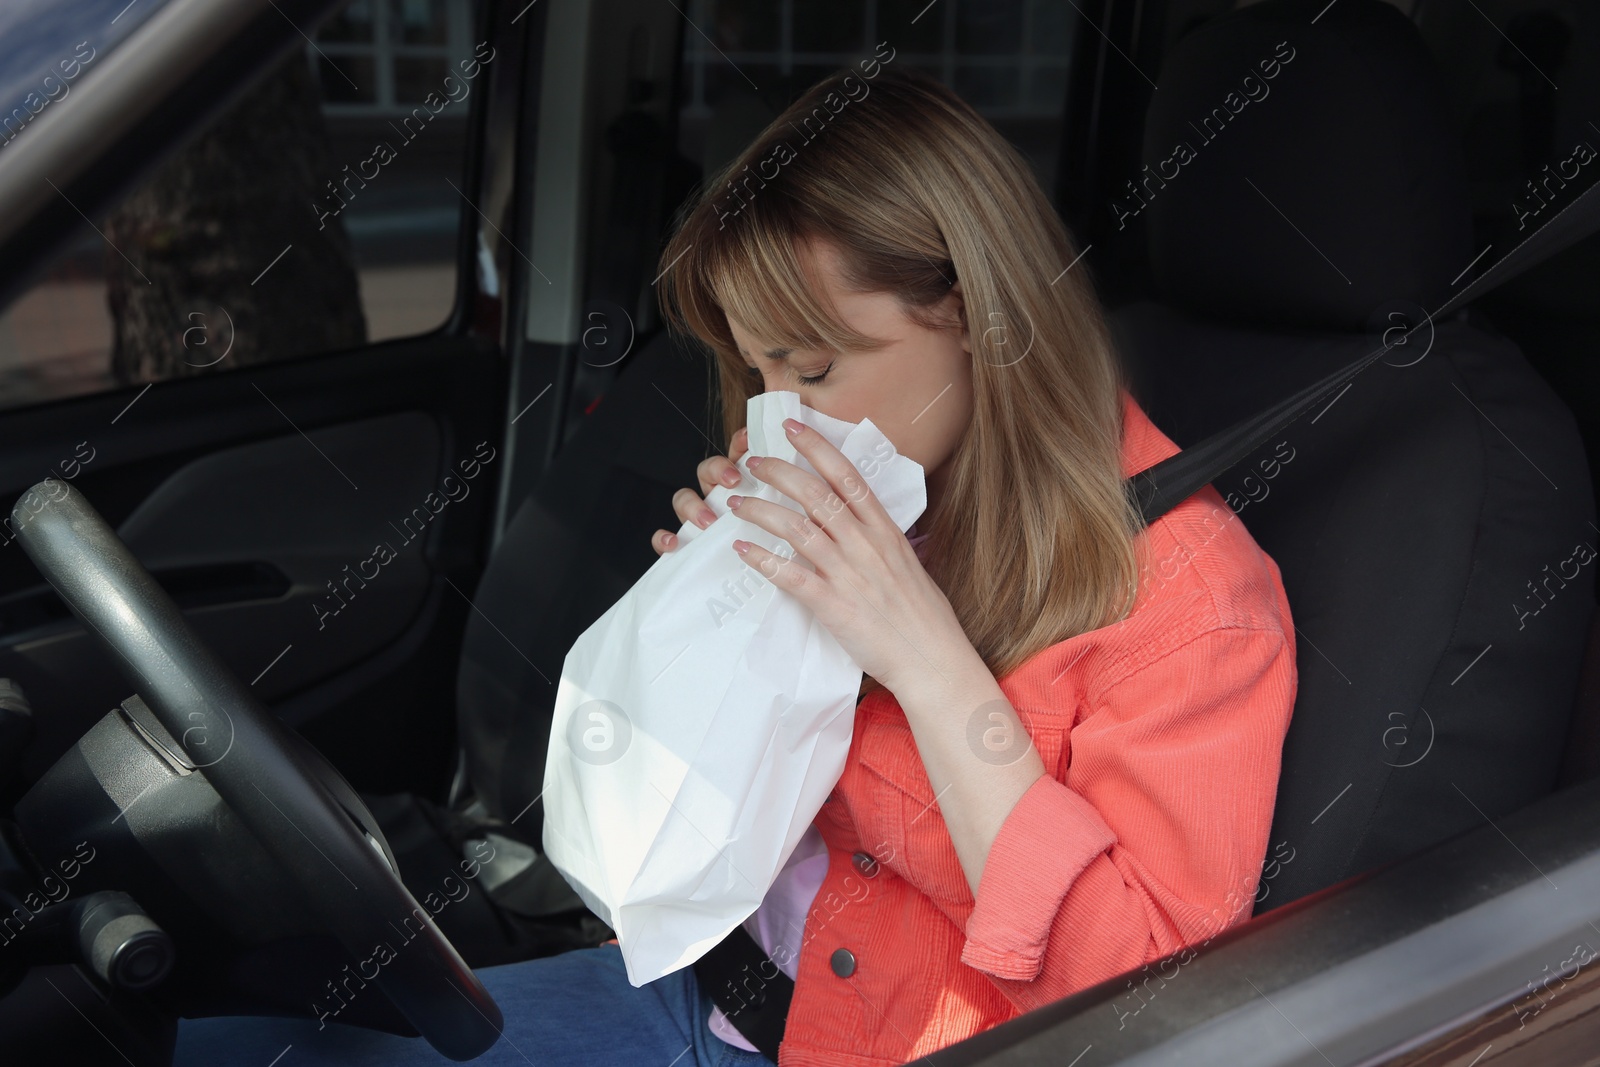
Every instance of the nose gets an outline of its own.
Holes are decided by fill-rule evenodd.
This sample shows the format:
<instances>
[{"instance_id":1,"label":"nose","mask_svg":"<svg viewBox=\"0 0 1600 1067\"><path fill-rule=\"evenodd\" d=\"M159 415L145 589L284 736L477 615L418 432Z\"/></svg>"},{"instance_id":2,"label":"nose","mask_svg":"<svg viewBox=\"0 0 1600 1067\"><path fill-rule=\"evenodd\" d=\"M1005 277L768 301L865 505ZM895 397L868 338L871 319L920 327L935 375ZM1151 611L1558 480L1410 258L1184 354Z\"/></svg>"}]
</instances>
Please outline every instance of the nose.
<instances>
[{"instance_id":1,"label":"nose","mask_svg":"<svg viewBox=\"0 0 1600 1067\"><path fill-rule=\"evenodd\" d=\"M763 392L768 393L780 391L793 391L799 396L801 405L810 408L815 408L812 399L805 391L789 387L779 381L775 384L764 380Z\"/></svg>"}]
</instances>

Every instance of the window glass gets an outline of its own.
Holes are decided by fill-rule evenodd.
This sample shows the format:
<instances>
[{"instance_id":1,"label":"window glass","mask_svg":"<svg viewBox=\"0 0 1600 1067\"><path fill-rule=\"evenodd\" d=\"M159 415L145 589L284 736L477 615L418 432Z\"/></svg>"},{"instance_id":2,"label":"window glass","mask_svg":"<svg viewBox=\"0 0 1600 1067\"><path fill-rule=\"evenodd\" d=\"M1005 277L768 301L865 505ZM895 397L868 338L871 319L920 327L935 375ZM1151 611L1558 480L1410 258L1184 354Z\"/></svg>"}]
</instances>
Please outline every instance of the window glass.
<instances>
[{"instance_id":1,"label":"window glass","mask_svg":"<svg viewBox=\"0 0 1600 1067\"><path fill-rule=\"evenodd\" d=\"M978 110L1032 162L1044 189L1053 190L1075 20L1071 6L1056 0L955 0L934 5L885 3L875 0L808 0L804 3L773 3L768 0L699 0L684 7L696 28L685 34L684 107L680 117L680 151L710 173L735 155L795 96L824 76L869 56L885 41L895 50L895 64L923 69L951 87Z\"/></svg>"},{"instance_id":2,"label":"window glass","mask_svg":"<svg viewBox=\"0 0 1600 1067\"><path fill-rule=\"evenodd\" d=\"M318 41L324 46L334 42L371 43L375 38L375 14L373 0L355 0L326 21L318 35Z\"/></svg>"},{"instance_id":3,"label":"window glass","mask_svg":"<svg viewBox=\"0 0 1600 1067\"><path fill-rule=\"evenodd\" d=\"M450 43L450 5L444 0L392 0L392 12L391 25L394 38L398 43L410 45L420 44L444 47Z\"/></svg>"},{"instance_id":4,"label":"window glass","mask_svg":"<svg viewBox=\"0 0 1600 1067\"><path fill-rule=\"evenodd\" d=\"M111 210L85 221L67 247L0 314L0 408L422 334L443 323L455 302L456 233L463 217L462 180L470 97L486 84L481 60L493 53L473 38L478 0L355 0L327 21L304 50L297 52ZM0 63L0 103L26 93L37 65L13 55ZM61 25L60 32L31 31L28 55L45 56L83 40ZM0 35L14 19L14 8L0 8ZM70 96L49 105L70 116Z\"/></svg>"}]
</instances>

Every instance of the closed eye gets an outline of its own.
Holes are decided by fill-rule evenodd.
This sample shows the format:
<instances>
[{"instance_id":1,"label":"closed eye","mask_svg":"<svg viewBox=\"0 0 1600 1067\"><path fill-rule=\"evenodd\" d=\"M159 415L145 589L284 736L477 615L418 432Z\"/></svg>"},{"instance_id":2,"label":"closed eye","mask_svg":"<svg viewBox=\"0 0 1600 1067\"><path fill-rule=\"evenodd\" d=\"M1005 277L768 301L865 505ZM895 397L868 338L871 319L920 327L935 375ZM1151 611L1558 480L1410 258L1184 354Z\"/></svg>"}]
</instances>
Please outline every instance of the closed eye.
<instances>
[{"instance_id":1,"label":"closed eye","mask_svg":"<svg viewBox=\"0 0 1600 1067\"><path fill-rule=\"evenodd\" d=\"M832 369L835 363L830 363L821 374L814 376L797 375L798 382L803 385L814 385L823 381Z\"/></svg>"}]
</instances>

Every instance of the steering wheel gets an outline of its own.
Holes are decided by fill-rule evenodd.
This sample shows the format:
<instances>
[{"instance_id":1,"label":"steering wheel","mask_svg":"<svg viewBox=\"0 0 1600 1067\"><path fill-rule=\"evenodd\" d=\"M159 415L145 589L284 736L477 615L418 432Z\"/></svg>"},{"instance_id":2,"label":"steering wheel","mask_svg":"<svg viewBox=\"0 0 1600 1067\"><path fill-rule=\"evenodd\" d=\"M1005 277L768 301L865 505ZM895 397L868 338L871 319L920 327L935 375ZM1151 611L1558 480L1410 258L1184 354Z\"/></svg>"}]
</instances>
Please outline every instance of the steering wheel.
<instances>
[{"instance_id":1,"label":"steering wheel","mask_svg":"<svg viewBox=\"0 0 1600 1067\"><path fill-rule=\"evenodd\" d=\"M49 477L24 493L12 510L12 526L26 553L74 614L119 659L136 691L221 797L300 890L317 922L357 961L408 925L421 931L387 961L373 981L416 1030L441 1054L455 1061L476 1058L497 1041L504 1019L493 998L398 877L386 841L357 795L317 751L281 724L200 638L171 599L77 488Z\"/></svg>"}]
</instances>

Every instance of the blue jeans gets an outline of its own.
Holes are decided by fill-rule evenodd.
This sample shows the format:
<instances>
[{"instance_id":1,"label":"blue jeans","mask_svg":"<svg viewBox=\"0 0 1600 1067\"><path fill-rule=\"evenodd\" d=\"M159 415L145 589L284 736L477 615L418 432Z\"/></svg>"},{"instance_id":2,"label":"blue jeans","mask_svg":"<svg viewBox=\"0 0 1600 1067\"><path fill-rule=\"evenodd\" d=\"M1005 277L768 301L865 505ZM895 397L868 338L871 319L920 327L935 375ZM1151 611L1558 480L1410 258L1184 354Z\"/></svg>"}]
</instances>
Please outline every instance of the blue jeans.
<instances>
[{"instance_id":1,"label":"blue jeans","mask_svg":"<svg viewBox=\"0 0 1600 1067\"><path fill-rule=\"evenodd\" d=\"M732 1046L711 1032L707 1021L713 1003L702 994L691 966L637 988L629 984L619 947L609 944L475 971L501 1009L506 1023L501 1038L473 1064L556 1067L774 1067L764 1055ZM235 1062L290 1067L337 1065L344 1067L414 1067L451 1064L421 1038L407 1038L308 1018L222 1017L180 1020L173 1067L214 1067Z\"/></svg>"}]
</instances>

